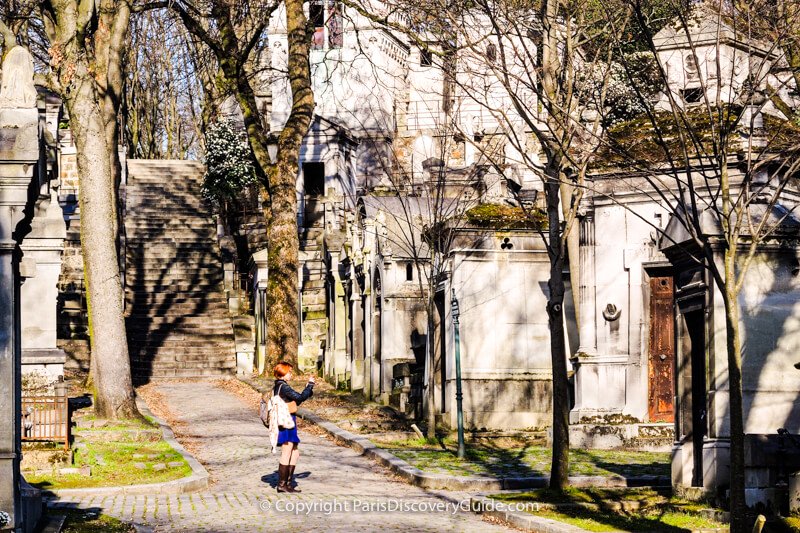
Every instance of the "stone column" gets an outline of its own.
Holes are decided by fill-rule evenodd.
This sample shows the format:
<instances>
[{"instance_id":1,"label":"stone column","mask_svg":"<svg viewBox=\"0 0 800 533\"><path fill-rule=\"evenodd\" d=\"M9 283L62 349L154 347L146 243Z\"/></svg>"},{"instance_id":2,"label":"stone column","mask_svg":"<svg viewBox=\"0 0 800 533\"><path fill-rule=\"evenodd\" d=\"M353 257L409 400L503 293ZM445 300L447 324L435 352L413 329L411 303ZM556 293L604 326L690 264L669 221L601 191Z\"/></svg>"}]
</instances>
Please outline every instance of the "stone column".
<instances>
[{"instance_id":1,"label":"stone column","mask_svg":"<svg viewBox=\"0 0 800 533\"><path fill-rule=\"evenodd\" d=\"M596 403L598 379L598 369L592 360L597 355L596 312L595 251L595 232L594 215L593 211L588 211L581 219L579 229L579 276L580 280L579 295L579 333L580 339L579 348L572 361L575 372L575 405L570 414L570 424L578 423L585 414L585 410Z\"/></svg>"},{"instance_id":2,"label":"stone column","mask_svg":"<svg viewBox=\"0 0 800 533\"><path fill-rule=\"evenodd\" d=\"M345 289L340 270L341 264L345 257L343 251L331 251L331 271L333 287L332 318L330 325L330 340L331 346L325 346L327 351L325 365L327 375L332 378L338 383L338 376L344 374L346 370L346 343L347 333L346 314L347 310Z\"/></svg>"},{"instance_id":3,"label":"stone column","mask_svg":"<svg viewBox=\"0 0 800 533\"><path fill-rule=\"evenodd\" d=\"M22 222L25 217L24 209L28 203L29 189L39 157L38 112L36 108L36 91L33 85L33 65L30 55L22 47L16 46L7 53L2 68L2 82L0 86L0 418L3 422L0 426L0 511L10 515L11 522L0 527L20 532L25 526L20 497L20 382L21 362L19 282L19 264L21 252L18 246L28 229Z\"/></svg>"},{"instance_id":4,"label":"stone column","mask_svg":"<svg viewBox=\"0 0 800 533\"><path fill-rule=\"evenodd\" d=\"M596 320L595 248L595 234L594 213L590 211L580 221L579 252L580 283L579 294L579 313L580 317L579 334L580 340L578 352L581 355L595 354L597 349Z\"/></svg>"}]
</instances>

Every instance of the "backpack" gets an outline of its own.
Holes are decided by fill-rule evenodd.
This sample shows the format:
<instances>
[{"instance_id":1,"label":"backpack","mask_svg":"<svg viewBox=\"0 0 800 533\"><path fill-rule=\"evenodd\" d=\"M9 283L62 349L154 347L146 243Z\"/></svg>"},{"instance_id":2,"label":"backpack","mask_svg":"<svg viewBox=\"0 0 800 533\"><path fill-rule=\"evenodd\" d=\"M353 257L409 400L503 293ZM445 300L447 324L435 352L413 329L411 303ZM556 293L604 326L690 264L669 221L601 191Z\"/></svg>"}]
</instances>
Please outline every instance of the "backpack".
<instances>
[{"instance_id":1,"label":"backpack","mask_svg":"<svg viewBox=\"0 0 800 533\"><path fill-rule=\"evenodd\" d=\"M270 407L268 403L263 398L260 400L259 413L260 418L265 427L269 427L270 413Z\"/></svg>"}]
</instances>

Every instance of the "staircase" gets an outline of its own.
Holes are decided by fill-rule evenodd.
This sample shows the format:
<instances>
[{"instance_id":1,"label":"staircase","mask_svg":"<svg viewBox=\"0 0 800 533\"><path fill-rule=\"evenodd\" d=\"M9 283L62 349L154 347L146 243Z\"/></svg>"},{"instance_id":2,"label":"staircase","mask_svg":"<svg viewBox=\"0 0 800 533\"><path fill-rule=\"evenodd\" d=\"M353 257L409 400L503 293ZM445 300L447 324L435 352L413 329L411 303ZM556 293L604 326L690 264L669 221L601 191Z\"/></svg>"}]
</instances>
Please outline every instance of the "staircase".
<instances>
[{"instance_id":1,"label":"staircase","mask_svg":"<svg viewBox=\"0 0 800 533\"><path fill-rule=\"evenodd\" d=\"M223 270L211 210L200 194L204 165L190 161L147 160L127 160L128 175L124 195L126 321L133 376L137 382L161 378L229 375L235 371L235 348L232 327L223 286Z\"/></svg>"},{"instance_id":2,"label":"staircase","mask_svg":"<svg viewBox=\"0 0 800 533\"><path fill-rule=\"evenodd\" d=\"M298 361L300 368L304 370L316 369L317 361L320 351L320 344L326 337L327 328L326 305L326 270L323 245L324 235L324 204L318 199L307 199L305 207L304 225L299 236L299 260L302 266L301 297L302 304L301 315L303 333Z\"/></svg>"}]
</instances>

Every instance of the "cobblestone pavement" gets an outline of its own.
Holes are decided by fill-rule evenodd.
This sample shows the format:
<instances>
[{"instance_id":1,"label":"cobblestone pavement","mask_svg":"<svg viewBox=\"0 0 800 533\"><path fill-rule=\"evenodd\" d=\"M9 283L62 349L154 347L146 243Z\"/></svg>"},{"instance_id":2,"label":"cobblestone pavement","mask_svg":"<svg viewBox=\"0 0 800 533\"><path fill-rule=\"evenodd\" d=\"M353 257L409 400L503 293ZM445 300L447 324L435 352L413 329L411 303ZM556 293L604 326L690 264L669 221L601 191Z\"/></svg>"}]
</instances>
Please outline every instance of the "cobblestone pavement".
<instances>
[{"instance_id":1,"label":"cobblestone pavement","mask_svg":"<svg viewBox=\"0 0 800 533\"><path fill-rule=\"evenodd\" d=\"M255 411L236 396L207 382L162 383L157 390L168 400L170 411L180 420L179 439L190 438L192 452L210 473L212 484L208 491L184 495L122 496L64 498L50 503L52 507L73 507L101 509L106 514L160 531L247 532L254 531L468 531L512 531L484 520L466 509L470 494L421 489L393 480L383 468L353 451L301 430L301 456L295 475L303 493L293 495L277 494L274 488L277 478L277 456L270 453L267 434Z\"/></svg>"}]
</instances>

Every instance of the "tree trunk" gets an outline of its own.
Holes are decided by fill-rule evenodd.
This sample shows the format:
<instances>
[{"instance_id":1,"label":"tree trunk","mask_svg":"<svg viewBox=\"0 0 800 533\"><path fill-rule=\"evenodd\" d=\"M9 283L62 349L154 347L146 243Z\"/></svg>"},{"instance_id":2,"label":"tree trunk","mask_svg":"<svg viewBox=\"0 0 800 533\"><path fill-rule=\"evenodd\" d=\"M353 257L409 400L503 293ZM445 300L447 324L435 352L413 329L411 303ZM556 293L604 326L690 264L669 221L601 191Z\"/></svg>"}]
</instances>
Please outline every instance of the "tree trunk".
<instances>
[{"instance_id":1,"label":"tree trunk","mask_svg":"<svg viewBox=\"0 0 800 533\"><path fill-rule=\"evenodd\" d=\"M292 108L286 124L279 137L276 161L269 175L270 211L268 235L269 241L267 302L269 307L268 326L268 359L270 363L283 360L295 362L297 358L300 314L299 305L298 255L299 247L297 216L298 206L296 188L299 165L299 150L311 123L314 107L314 96L311 88L309 58L310 43L302 0L286 0L288 55L288 72L292 94Z\"/></svg>"},{"instance_id":2,"label":"tree trunk","mask_svg":"<svg viewBox=\"0 0 800 533\"><path fill-rule=\"evenodd\" d=\"M100 4L62 0L40 4L44 25L50 44L51 68L56 75L70 116L70 125L76 145L80 192L81 238L90 327L90 339L96 415L100 417L115 419L140 418L135 403L123 310L124 298L115 239L117 222L115 175L110 154L118 149L115 142L111 147L107 134L108 120L117 113L108 113L104 102L109 83L117 84L121 59L119 53L126 34L130 13L126 0L103 0ZM119 100L112 98L109 105L118 110Z\"/></svg>"},{"instance_id":3,"label":"tree trunk","mask_svg":"<svg viewBox=\"0 0 800 533\"><path fill-rule=\"evenodd\" d=\"M428 407L427 412L427 422L426 435L429 439L436 437L436 420L435 397L435 381L434 348L432 336L434 331L433 322L433 314L435 307L433 299L433 294L429 290L426 307L427 321L426 344L426 362L428 369L428 373L426 401Z\"/></svg>"},{"instance_id":4,"label":"tree trunk","mask_svg":"<svg viewBox=\"0 0 800 533\"><path fill-rule=\"evenodd\" d=\"M98 100L93 78L87 64L76 61L78 66L65 94L70 116L70 123L77 150L77 163L80 179L81 242L84 261L85 278L88 294L91 330L91 355L93 360L95 393L95 411L98 417L116 419L135 418L140 416L135 406L123 310L124 295L120 277L115 239L116 216L114 187L109 150L116 148L107 146L105 122Z\"/></svg>"},{"instance_id":5,"label":"tree trunk","mask_svg":"<svg viewBox=\"0 0 800 533\"><path fill-rule=\"evenodd\" d=\"M731 533L746 533L748 529L746 522L744 440L741 346L741 336L739 316L740 310L736 292L733 288L735 277L735 252L728 248L725 253L725 275L726 283L724 299L726 320L727 352L729 384L730 448L730 508L731 518L730 527Z\"/></svg>"},{"instance_id":6,"label":"tree trunk","mask_svg":"<svg viewBox=\"0 0 800 533\"><path fill-rule=\"evenodd\" d=\"M568 486L569 466L569 388L567 375L563 304L565 289L563 276L564 250L561 245L561 221L559 205L559 166L551 164L547 170L545 187L546 191L550 258L549 300L547 306L550 336L553 392L552 458L550 478L550 489L562 490Z\"/></svg>"}]
</instances>

